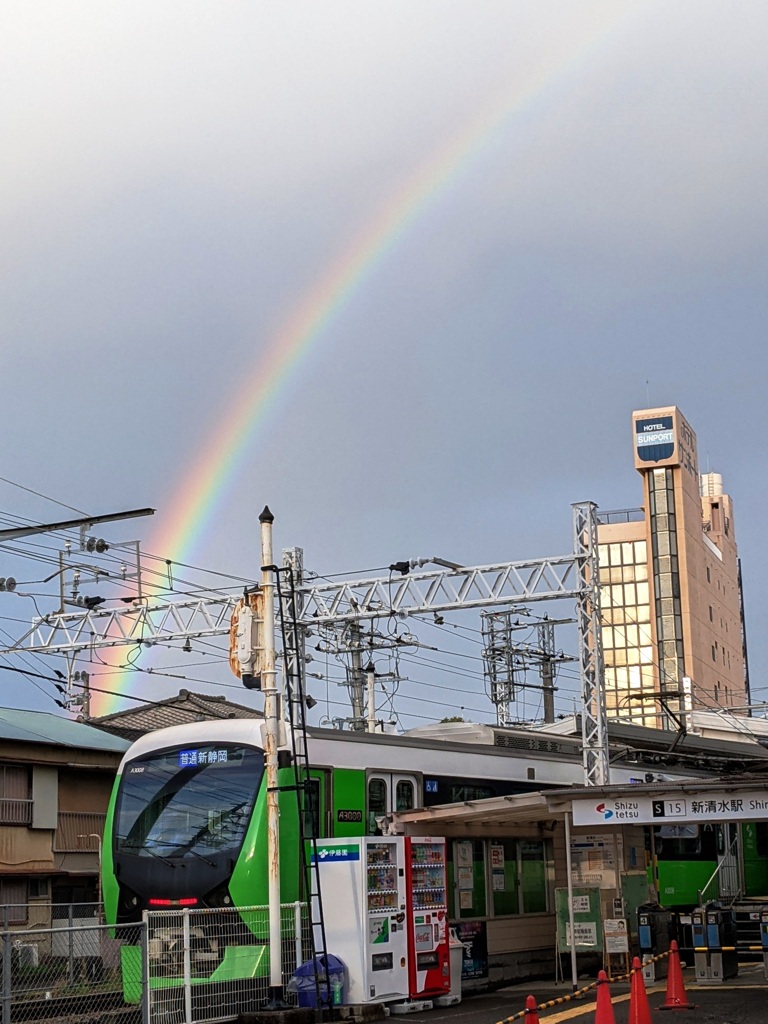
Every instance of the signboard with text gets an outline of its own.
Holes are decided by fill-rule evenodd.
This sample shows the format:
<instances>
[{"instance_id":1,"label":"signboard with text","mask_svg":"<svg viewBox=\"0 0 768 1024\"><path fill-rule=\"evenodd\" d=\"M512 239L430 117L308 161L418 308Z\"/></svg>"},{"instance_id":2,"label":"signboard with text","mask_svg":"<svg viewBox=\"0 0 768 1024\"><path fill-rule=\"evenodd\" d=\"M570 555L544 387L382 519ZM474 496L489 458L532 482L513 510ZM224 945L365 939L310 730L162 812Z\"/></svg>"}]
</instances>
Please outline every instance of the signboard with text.
<instances>
[{"instance_id":1,"label":"signboard with text","mask_svg":"<svg viewBox=\"0 0 768 1024\"><path fill-rule=\"evenodd\" d=\"M635 468L639 469L656 468L662 466L681 466L698 481L698 466L695 433L677 408L672 406L653 410L643 410L633 414L633 428L635 452Z\"/></svg>"},{"instance_id":2,"label":"signboard with text","mask_svg":"<svg viewBox=\"0 0 768 1024\"><path fill-rule=\"evenodd\" d=\"M573 825L672 824L676 823L745 820L768 820L768 786L761 790L724 792L715 790L696 793L643 795L623 795L618 798L596 798L573 801Z\"/></svg>"}]
</instances>

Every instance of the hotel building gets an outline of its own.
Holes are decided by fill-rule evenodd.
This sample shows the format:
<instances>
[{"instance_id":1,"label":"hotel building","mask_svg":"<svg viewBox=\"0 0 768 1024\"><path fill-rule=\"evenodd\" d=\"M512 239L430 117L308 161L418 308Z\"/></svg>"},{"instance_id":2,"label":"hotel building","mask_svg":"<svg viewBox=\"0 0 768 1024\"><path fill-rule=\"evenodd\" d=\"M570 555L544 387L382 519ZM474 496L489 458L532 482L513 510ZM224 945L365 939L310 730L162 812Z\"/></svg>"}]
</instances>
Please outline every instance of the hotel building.
<instances>
[{"instance_id":1,"label":"hotel building","mask_svg":"<svg viewBox=\"0 0 768 1024\"><path fill-rule=\"evenodd\" d=\"M633 412L634 465L642 477L643 508L598 514L602 633L605 663L606 702L608 718L620 718L647 726L676 728L675 719L692 710L746 709L749 702L739 568L731 498L723 492L722 477L714 473L699 475L695 433L676 406Z\"/></svg>"}]
</instances>

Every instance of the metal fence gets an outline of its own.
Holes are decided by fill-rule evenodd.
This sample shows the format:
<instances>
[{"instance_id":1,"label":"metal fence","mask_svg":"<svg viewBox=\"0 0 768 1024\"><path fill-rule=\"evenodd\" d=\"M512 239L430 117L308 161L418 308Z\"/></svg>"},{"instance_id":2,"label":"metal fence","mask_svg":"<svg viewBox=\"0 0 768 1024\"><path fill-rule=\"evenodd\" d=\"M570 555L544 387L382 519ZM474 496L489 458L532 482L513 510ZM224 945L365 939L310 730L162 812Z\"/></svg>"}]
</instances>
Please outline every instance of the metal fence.
<instances>
[{"instance_id":1,"label":"metal fence","mask_svg":"<svg viewBox=\"0 0 768 1024\"><path fill-rule=\"evenodd\" d=\"M268 907L211 910L153 911L146 914L148 975L147 1024L198 1024L229 1019L245 1011L254 1010L264 1005L270 994L270 971ZM282 978L286 1001L295 1003L296 997L287 987L297 967L311 956L310 937L305 904L295 903L281 907Z\"/></svg>"},{"instance_id":2,"label":"metal fence","mask_svg":"<svg viewBox=\"0 0 768 1024\"><path fill-rule=\"evenodd\" d=\"M82 908L75 906L45 924L13 929L6 924L0 928L0 977L2 981L2 1024L39 1021L53 1024L98 1018L101 1024L203 1024L235 1018L239 1013L260 1008L270 996L270 966L268 908L158 910L146 913L142 923L114 928L100 923L100 915L78 916ZM287 1002L296 1003L289 984L297 967L312 956L306 905L298 903L281 907L282 980Z\"/></svg>"},{"instance_id":3,"label":"metal fence","mask_svg":"<svg viewBox=\"0 0 768 1024\"><path fill-rule=\"evenodd\" d=\"M126 1002L126 985L132 981L141 992L141 973L137 979L130 979L131 964L124 962L123 949L135 946L141 949L144 924L121 929L119 934L93 917L76 919L72 922L67 918L53 921L51 927L36 927L20 930L3 930L0 936L2 987L2 1024L13 1024L17 1021L71 1021L83 1015L97 1015L104 1020L113 1018L129 1024L140 1022L140 1006Z\"/></svg>"}]
</instances>

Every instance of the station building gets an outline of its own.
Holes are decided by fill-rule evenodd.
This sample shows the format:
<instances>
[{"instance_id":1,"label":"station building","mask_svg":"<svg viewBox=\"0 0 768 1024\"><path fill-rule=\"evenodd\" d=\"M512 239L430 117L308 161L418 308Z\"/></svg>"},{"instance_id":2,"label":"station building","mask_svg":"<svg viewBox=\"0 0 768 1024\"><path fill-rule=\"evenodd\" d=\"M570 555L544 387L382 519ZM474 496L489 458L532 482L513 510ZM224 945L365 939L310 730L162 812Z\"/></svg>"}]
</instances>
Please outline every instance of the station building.
<instances>
[{"instance_id":1,"label":"station building","mask_svg":"<svg viewBox=\"0 0 768 1024\"><path fill-rule=\"evenodd\" d=\"M599 514L598 538L600 563L602 636L605 662L607 716L653 727L677 728L676 720L697 710L744 710L750 704L739 563L731 498L723 490L722 476L714 473L699 474L696 434L678 408L673 406L635 411L632 416L634 464L642 479L643 507Z\"/></svg>"}]
</instances>

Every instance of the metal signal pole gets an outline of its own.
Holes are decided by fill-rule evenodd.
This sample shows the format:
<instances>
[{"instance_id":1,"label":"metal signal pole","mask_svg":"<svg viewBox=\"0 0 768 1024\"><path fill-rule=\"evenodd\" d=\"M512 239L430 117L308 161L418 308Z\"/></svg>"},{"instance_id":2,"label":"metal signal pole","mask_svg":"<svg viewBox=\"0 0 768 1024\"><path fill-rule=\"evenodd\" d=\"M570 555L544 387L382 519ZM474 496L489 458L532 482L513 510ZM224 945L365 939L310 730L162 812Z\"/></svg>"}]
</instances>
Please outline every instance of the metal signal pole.
<instances>
[{"instance_id":1,"label":"metal signal pole","mask_svg":"<svg viewBox=\"0 0 768 1024\"><path fill-rule=\"evenodd\" d=\"M265 739L265 770L267 789L268 901L269 909L270 981L269 1008L276 1009L284 1006L282 976L280 873L279 846L278 757L280 722L279 697L277 689L275 663L274 567L272 545L272 527L274 516L266 505L259 518L261 526L261 556L263 607L263 644L261 678L264 697Z\"/></svg>"}]
</instances>

